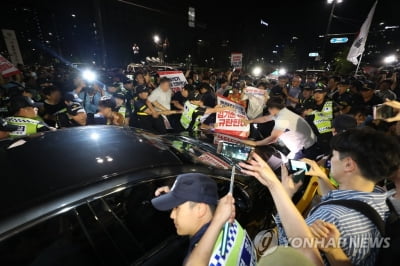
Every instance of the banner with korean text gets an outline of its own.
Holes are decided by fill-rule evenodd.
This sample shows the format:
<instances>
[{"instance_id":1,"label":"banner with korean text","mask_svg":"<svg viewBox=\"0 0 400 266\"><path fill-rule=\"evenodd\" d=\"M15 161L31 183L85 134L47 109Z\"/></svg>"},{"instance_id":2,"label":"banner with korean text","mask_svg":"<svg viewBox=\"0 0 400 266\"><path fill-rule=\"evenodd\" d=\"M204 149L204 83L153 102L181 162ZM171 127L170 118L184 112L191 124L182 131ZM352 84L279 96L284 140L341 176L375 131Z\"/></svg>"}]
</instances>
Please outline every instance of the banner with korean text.
<instances>
[{"instance_id":1,"label":"banner with korean text","mask_svg":"<svg viewBox=\"0 0 400 266\"><path fill-rule=\"evenodd\" d=\"M187 81L182 71L159 71L158 73L160 77L165 77L171 80L171 86L173 91L176 92L180 91L187 83Z\"/></svg>"},{"instance_id":2,"label":"banner with korean text","mask_svg":"<svg viewBox=\"0 0 400 266\"><path fill-rule=\"evenodd\" d=\"M239 69L243 68L242 67L242 63L243 55L242 53L232 53L231 56L231 64L234 68Z\"/></svg>"},{"instance_id":3,"label":"banner with korean text","mask_svg":"<svg viewBox=\"0 0 400 266\"><path fill-rule=\"evenodd\" d=\"M264 97L266 95L266 91L264 90L249 86L245 88L245 92L246 94L255 96L260 97Z\"/></svg>"},{"instance_id":4,"label":"banner with korean text","mask_svg":"<svg viewBox=\"0 0 400 266\"><path fill-rule=\"evenodd\" d=\"M232 107L235 111L231 111L217 112L216 117L215 132L233 136L241 138L248 138L250 131L250 126L245 124L242 120L247 120L245 109L243 106L228 99L224 97L218 96L217 101L219 105Z\"/></svg>"}]
</instances>

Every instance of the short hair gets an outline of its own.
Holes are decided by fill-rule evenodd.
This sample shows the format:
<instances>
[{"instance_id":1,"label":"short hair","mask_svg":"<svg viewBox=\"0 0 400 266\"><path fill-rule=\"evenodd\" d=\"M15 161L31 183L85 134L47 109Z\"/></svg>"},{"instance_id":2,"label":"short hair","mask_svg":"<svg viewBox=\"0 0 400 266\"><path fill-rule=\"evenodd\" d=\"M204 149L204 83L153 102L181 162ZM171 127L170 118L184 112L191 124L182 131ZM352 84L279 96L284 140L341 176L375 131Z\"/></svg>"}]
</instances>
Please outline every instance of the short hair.
<instances>
[{"instance_id":1,"label":"short hair","mask_svg":"<svg viewBox=\"0 0 400 266\"><path fill-rule=\"evenodd\" d=\"M341 133L346 131L357 127L357 123L356 119L352 116L348 115L339 115L335 117L332 122L332 127L335 128L335 129L337 133Z\"/></svg>"},{"instance_id":2,"label":"short hair","mask_svg":"<svg viewBox=\"0 0 400 266\"><path fill-rule=\"evenodd\" d=\"M361 129L352 129L337 135L332 138L331 145L332 149L338 152L340 159L348 156L352 158L357 164L363 177L376 183L385 179L389 178L399 169L400 163L400 144L395 138L386 135L382 132L377 131L370 128L363 128Z\"/></svg>"},{"instance_id":3,"label":"short hair","mask_svg":"<svg viewBox=\"0 0 400 266\"><path fill-rule=\"evenodd\" d=\"M267 107L270 108L276 108L280 110L281 110L286 107L284 102L282 98L280 97L271 97L267 102Z\"/></svg>"},{"instance_id":4,"label":"short hair","mask_svg":"<svg viewBox=\"0 0 400 266\"><path fill-rule=\"evenodd\" d=\"M216 208L216 206L214 205L212 205L205 203L209 208L211 212L212 215L214 215ZM199 202L197 202L189 201L189 206L190 208L194 208Z\"/></svg>"},{"instance_id":5,"label":"short hair","mask_svg":"<svg viewBox=\"0 0 400 266\"><path fill-rule=\"evenodd\" d=\"M267 88L267 84L264 82L259 82L256 87L259 88L261 86L265 88Z\"/></svg>"},{"instance_id":6,"label":"short hair","mask_svg":"<svg viewBox=\"0 0 400 266\"><path fill-rule=\"evenodd\" d=\"M170 79L166 77L162 77L160 80L159 84L161 85L162 84L167 82L170 83Z\"/></svg>"}]
</instances>

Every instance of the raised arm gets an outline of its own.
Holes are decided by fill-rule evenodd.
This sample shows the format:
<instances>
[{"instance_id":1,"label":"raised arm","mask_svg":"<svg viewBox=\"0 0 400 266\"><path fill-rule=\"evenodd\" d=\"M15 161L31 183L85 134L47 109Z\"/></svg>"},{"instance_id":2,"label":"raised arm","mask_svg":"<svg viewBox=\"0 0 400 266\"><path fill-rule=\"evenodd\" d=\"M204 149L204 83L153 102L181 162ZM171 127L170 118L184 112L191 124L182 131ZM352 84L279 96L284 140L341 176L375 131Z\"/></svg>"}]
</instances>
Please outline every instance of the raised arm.
<instances>
[{"instance_id":1,"label":"raised arm","mask_svg":"<svg viewBox=\"0 0 400 266\"><path fill-rule=\"evenodd\" d=\"M256 154L253 154L252 160L247 163L242 163L238 164L242 167L244 173L253 176L269 189L273 198L274 202L279 214L285 231L289 239L300 238L304 240L311 240L313 236L307 224L293 203L291 199L278 179L275 174L266 162L262 160L260 156ZM323 261L317 248L313 247L307 247L304 245L303 247L297 248L316 265L323 265Z\"/></svg>"}]
</instances>

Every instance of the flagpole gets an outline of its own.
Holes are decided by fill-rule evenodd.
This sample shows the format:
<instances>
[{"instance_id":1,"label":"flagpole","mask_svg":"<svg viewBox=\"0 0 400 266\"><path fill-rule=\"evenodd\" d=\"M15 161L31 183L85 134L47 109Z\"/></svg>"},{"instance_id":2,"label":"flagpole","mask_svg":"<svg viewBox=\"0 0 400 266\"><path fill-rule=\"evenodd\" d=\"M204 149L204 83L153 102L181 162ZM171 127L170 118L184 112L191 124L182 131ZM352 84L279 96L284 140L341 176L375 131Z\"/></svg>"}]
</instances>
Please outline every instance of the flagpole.
<instances>
[{"instance_id":1,"label":"flagpole","mask_svg":"<svg viewBox=\"0 0 400 266\"><path fill-rule=\"evenodd\" d=\"M357 74L357 73L359 69L360 65L364 52L361 54L361 55L359 60L357 66L355 73L354 77L355 76L356 78Z\"/></svg>"}]
</instances>

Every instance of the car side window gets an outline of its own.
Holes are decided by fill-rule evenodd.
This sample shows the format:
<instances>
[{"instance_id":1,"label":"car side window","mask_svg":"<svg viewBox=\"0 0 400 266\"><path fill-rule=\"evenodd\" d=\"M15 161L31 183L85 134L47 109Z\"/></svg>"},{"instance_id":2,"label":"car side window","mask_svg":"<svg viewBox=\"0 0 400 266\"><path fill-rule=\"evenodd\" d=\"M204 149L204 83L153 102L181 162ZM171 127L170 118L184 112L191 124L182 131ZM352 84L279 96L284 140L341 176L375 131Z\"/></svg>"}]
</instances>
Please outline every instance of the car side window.
<instances>
[{"instance_id":1,"label":"car side window","mask_svg":"<svg viewBox=\"0 0 400 266\"><path fill-rule=\"evenodd\" d=\"M87 201L67 212L44 221L1 242L0 243L0 265L75 265L156 265L165 261L170 261L170 265L178 265L182 263L187 247L187 242L186 238L177 237L174 225L169 217L170 213L157 211L151 204L151 200L157 187L167 185L171 186L176 177L162 178L132 186L104 196L92 201Z\"/></svg>"},{"instance_id":2,"label":"car side window","mask_svg":"<svg viewBox=\"0 0 400 266\"><path fill-rule=\"evenodd\" d=\"M67 212L45 221L1 242L0 243L0 265L92 265L100 265L89 242L86 237L73 210Z\"/></svg>"}]
</instances>

